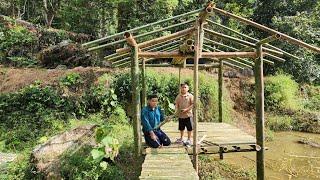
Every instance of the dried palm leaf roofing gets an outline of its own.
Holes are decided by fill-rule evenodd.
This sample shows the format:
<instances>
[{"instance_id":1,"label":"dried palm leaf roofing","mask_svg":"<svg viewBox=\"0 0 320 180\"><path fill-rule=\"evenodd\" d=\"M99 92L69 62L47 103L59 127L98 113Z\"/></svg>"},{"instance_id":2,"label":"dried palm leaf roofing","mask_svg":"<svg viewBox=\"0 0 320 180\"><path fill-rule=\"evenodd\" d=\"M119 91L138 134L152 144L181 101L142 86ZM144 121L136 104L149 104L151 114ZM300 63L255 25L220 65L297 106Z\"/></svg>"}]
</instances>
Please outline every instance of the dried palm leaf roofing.
<instances>
[{"instance_id":1,"label":"dried palm leaf roofing","mask_svg":"<svg viewBox=\"0 0 320 180\"><path fill-rule=\"evenodd\" d=\"M192 38L198 22L204 23L202 43L201 52L201 58L210 59L209 63L198 65L205 67L218 67L217 61L223 58L223 63L228 66L235 68L251 68L255 65L252 59L257 57L256 49L258 44L263 44L263 53L264 57L263 62L273 65L275 61L285 62L286 58L290 58L298 60L300 58L268 43L272 41L285 41L291 44L311 50L320 54L320 48L308 44L304 42L267 27L249 20L217 8L213 3L209 3L203 8L192 11L166 19L151 23L99 39L83 44L89 51L103 50L107 49L114 53L104 57L104 60L109 61L112 67L126 67L131 65L131 58L130 47L126 45L137 45L139 49L139 62L144 58L145 62L149 63L160 58L173 58L171 64L145 64L148 66L165 67L183 63L186 58L194 58L192 52L186 53L181 50L186 41L194 39ZM208 17L216 15L215 13L231 18L243 24L251 26L271 35L264 39L257 39L248 35L243 34L219 23L211 20ZM193 66L191 63L186 66ZM156 34L158 37L154 38Z\"/></svg>"}]
</instances>

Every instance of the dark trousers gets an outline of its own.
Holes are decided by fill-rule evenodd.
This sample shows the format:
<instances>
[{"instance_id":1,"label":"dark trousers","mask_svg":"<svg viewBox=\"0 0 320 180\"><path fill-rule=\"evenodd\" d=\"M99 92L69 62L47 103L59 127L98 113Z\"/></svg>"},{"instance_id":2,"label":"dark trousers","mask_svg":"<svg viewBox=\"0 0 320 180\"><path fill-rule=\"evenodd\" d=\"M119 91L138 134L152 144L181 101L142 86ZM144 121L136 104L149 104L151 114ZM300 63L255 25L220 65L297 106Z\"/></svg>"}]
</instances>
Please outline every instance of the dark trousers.
<instances>
[{"instance_id":1,"label":"dark trousers","mask_svg":"<svg viewBox=\"0 0 320 180\"><path fill-rule=\"evenodd\" d=\"M168 136L161 130L153 130L153 131L157 137L157 141L154 141L151 137L149 133L150 132L145 132L144 134L145 140L147 144L148 145L153 148L157 148L161 145L165 146L169 146L171 143L171 142Z\"/></svg>"}]
</instances>

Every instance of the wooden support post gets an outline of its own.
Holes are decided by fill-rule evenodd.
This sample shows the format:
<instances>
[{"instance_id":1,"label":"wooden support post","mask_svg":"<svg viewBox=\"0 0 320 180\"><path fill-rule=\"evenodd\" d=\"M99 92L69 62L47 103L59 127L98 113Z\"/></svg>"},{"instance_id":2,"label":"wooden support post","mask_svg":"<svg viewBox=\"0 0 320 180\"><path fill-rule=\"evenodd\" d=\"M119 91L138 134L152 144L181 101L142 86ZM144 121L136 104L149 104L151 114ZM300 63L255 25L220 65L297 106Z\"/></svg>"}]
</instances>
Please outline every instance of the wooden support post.
<instances>
[{"instance_id":1,"label":"wooden support post","mask_svg":"<svg viewBox=\"0 0 320 180\"><path fill-rule=\"evenodd\" d=\"M265 176L264 175L264 170L265 166L264 159L264 90L263 69L263 55L262 45L258 43L257 48L258 57L255 61L255 80L256 100L256 106L255 104L256 112L256 138L257 144L261 147L261 151L257 151L256 157L257 179L260 180L264 180Z\"/></svg>"},{"instance_id":2,"label":"wooden support post","mask_svg":"<svg viewBox=\"0 0 320 180\"><path fill-rule=\"evenodd\" d=\"M223 114L221 113L223 113L222 106L223 96L222 91L223 93L222 89L223 85L223 60L221 60L223 59L219 60L219 71L218 75L219 87L219 122L222 123L222 118Z\"/></svg>"},{"instance_id":3,"label":"wooden support post","mask_svg":"<svg viewBox=\"0 0 320 180\"><path fill-rule=\"evenodd\" d=\"M197 130L198 132L197 124L198 126L198 113L199 107L198 109L199 103L199 76L198 78L199 70L198 63L199 65L199 58L201 57L201 53L202 45L200 41L201 41L201 36L203 36L203 24L200 24L198 20L196 23L195 41L194 66L194 95L193 114L193 162L194 168L197 174L198 172L198 147L197 143L198 139L197 134L198 136Z\"/></svg>"},{"instance_id":4,"label":"wooden support post","mask_svg":"<svg viewBox=\"0 0 320 180\"><path fill-rule=\"evenodd\" d=\"M132 96L133 112L133 123L134 139L134 143L136 152L135 153L136 157L138 157L142 154L141 147L142 149L141 142L141 134L140 115L140 100L139 81L139 71L138 52L138 47L137 45L131 47L132 52L131 71Z\"/></svg>"},{"instance_id":5,"label":"wooden support post","mask_svg":"<svg viewBox=\"0 0 320 180\"><path fill-rule=\"evenodd\" d=\"M142 58L142 68L141 66L142 72L141 70L142 74L142 100L141 105L142 107L146 106L146 71L145 58Z\"/></svg>"}]
</instances>

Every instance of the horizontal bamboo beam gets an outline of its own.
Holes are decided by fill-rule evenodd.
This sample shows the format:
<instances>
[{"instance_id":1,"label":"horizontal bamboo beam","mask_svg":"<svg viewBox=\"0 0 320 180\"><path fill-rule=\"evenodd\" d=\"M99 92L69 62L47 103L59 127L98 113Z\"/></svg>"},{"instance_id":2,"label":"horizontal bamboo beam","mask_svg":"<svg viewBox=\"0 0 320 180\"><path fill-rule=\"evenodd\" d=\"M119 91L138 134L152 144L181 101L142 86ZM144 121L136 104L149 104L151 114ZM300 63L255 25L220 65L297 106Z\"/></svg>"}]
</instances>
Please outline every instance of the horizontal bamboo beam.
<instances>
[{"instance_id":1,"label":"horizontal bamboo beam","mask_svg":"<svg viewBox=\"0 0 320 180\"><path fill-rule=\"evenodd\" d=\"M202 58L216 58L220 59L229 58L234 58L238 57L245 58L256 58L257 56L256 52L203 52L202 54Z\"/></svg>"},{"instance_id":2,"label":"horizontal bamboo beam","mask_svg":"<svg viewBox=\"0 0 320 180\"><path fill-rule=\"evenodd\" d=\"M207 32L208 32L213 35L230 41L237 42L237 43L252 47L256 47L257 46L253 43L240 39L230 36L219 33L208 29L203 29ZM273 53L277 55L283 56L283 53L278 51L263 47L265 48L262 49L266 52Z\"/></svg>"},{"instance_id":3,"label":"horizontal bamboo beam","mask_svg":"<svg viewBox=\"0 0 320 180\"><path fill-rule=\"evenodd\" d=\"M183 40L175 40L177 41L173 41L169 43L163 44L163 45L152 48L148 47L140 49L142 50L150 51L157 50L158 50L164 47L171 46L173 46L182 41ZM121 54L114 57L112 57L106 60L113 62L118 59L122 57L128 56L131 53L123 53L125 54Z\"/></svg>"},{"instance_id":4,"label":"horizontal bamboo beam","mask_svg":"<svg viewBox=\"0 0 320 180\"><path fill-rule=\"evenodd\" d=\"M226 45L223 44L212 40L207 38L204 38L204 40L210 43L215 44L219 46L220 46L236 51L244 52L245 51L251 51L256 49L252 47L247 47L240 49L234 48L230 46ZM287 61L286 60L280 57L273 55L269 53L265 53L264 55L272 58L273 59L277 60L281 62ZM269 63L270 64L274 64L273 62L267 59L264 59L264 61Z\"/></svg>"},{"instance_id":5,"label":"horizontal bamboo beam","mask_svg":"<svg viewBox=\"0 0 320 180\"><path fill-rule=\"evenodd\" d=\"M127 61L130 62L131 57L126 57L128 58L120 59L122 60L112 62L112 65L117 65ZM168 47L169 48L162 49L165 50L170 50L172 48L178 47L179 45L180 44L176 44L176 45Z\"/></svg>"},{"instance_id":6,"label":"horizontal bamboo beam","mask_svg":"<svg viewBox=\"0 0 320 180\"><path fill-rule=\"evenodd\" d=\"M252 66L253 65L244 64L246 63L241 62L238 60L231 58L227 58L222 60L225 62L228 62L235 65L245 68L250 68L251 70ZM209 58L212 59L215 61L220 61L223 59L218 60L220 59L214 58ZM207 49L202 49L205 50L207 52L213 52Z\"/></svg>"},{"instance_id":7,"label":"horizontal bamboo beam","mask_svg":"<svg viewBox=\"0 0 320 180\"><path fill-rule=\"evenodd\" d=\"M221 52L226 52L219 49L215 48L205 44L202 45L207 48L212 52L216 52L214 51ZM241 61L245 63L250 65L254 65L254 62L252 62L242 58L236 58L236 60Z\"/></svg>"},{"instance_id":8,"label":"horizontal bamboo beam","mask_svg":"<svg viewBox=\"0 0 320 180\"><path fill-rule=\"evenodd\" d=\"M135 39L138 39L146 36L151 35L155 33L162 32L168 29L169 29L182 25L196 21L194 19L192 20L187 21L180 23L176 24L162 28L149 32L148 32L141 34L135 36ZM92 51L104 48L124 42L124 40L119 40L114 42L113 42L106 44L105 44L91 48L88 49L88 51ZM124 34L128 33L130 32L126 32Z\"/></svg>"},{"instance_id":9,"label":"horizontal bamboo beam","mask_svg":"<svg viewBox=\"0 0 320 180\"><path fill-rule=\"evenodd\" d=\"M177 32L169 35L160 37L155 39L138 44L139 49L140 48L143 48L154 44L168 40L173 38L180 37L193 32L196 29L192 28L190 28L180 31ZM122 49L117 49L116 52L119 53L125 53L130 51L130 48L120 48Z\"/></svg>"},{"instance_id":10,"label":"horizontal bamboo beam","mask_svg":"<svg viewBox=\"0 0 320 180\"><path fill-rule=\"evenodd\" d=\"M226 58L233 58L237 57L252 58L256 58L256 52L203 52L202 57L203 58L219 58L217 59ZM179 51L176 51L172 52L139 52L139 57L146 58L191 58L194 56L190 55L184 55L179 52Z\"/></svg>"},{"instance_id":11,"label":"horizontal bamboo beam","mask_svg":"<svg viewBox=\"0 0 320 180\"><path fill-rule=\"evenodd\" d=\"M281 37L281 39L288 41L288 42L296 45L301 46L314 51L315 52L320 53L320 48L310 45L302 41L295 38L289 36L273 29L272 29L260 24L247 19L233 14L215 7L212 7L214 11L221 14L235 19L240 21L244 23L255 27L266 32L274 34L279 34Z\"/></svg>"},{"instance_id":12,"label":"horizontal bamboo beam","mask_svg":"<svg viewBox=\"0 0 320 180\"><path fill-rule=\"evenodd\" d=\"M212 21L211 20L207 20L208 23L211 24L215 25L225 30L227 30L236 34L242 37L250 40L254 42L255 43L259 42L259 40L255 38L249 36L245 34L243 34L226 26L223 25ZM302 59L285 51L277 47L273 46L269 44L265 44L265 47L269 47L268 48L282 52L285 56L298 60Z\"/></svg>"},{"instance_id":13,"label":"horizontal bamboo beam","mask_svg":"<svg viewBox=\"0 0 320 180\"><path fill-rule=\"evenodd\" d=\"M277 34L275 34L273 35L268 37L264 39L263 39L256 43L257 46L260 45L269 43L273 41L281 38L281 35Z\"/></svg>"},{"instance_id":14,"label":"horizontal bamboo beam","mask_svg":"<svg viewBox=\"0 0 320 180\"><path fill-rule=\"evenodd\" d=\"M178 67L180 66L164 63L162 64L146 64L146 67ZM198 67L201 68L218 68L219 66L219 64L217 63L212 63L208 64L199 64ZM194 64L186 64L186 67L194 67ZM142 65L141 63L140 65Z\"/></svg>"},{"instance_id":15,"label":"horizontal bamboo beam","mask_svg":"<svg viewBox=\"0 0 320 180\"><path fill-rule=\"evenodd\" d=\"M173 20L183 17L184 17L197 13L201 12L204 9L202 8L182 14L169 18L155 22L141 26L131 29L112 35L102 38L92 41L82 44L83 47L91 45L98 43L100 44L109 40L116 37L120 37L122 36L124 32L131 32L137 31L141 29L145 28L159 24Z\"/></svg>"},{"instance_id":16,"label":"horizontal bamboo beam","mask_svg":"<svg viewBox=\"0 0 320 180\"><path fill-rule=\"evenodd\" d=\"M146 58L191 58L194 56L190 55L184 55L178 51L174 51L172 52L141 52L137 55L139 55L139 57Z\"/></svg>"}]
</instances>

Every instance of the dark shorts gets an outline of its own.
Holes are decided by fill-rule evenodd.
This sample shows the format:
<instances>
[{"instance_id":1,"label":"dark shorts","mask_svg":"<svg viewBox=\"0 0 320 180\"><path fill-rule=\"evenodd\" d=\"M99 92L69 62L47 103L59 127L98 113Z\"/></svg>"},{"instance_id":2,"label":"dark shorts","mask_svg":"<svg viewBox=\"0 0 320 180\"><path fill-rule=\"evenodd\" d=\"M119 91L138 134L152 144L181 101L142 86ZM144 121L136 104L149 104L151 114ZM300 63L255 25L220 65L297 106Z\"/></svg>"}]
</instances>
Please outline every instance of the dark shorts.
<instances>
[{"instance_id":1,"label":"dark shorts","mask_svg":"<svg viewBox=\"0 0 320 180\"><path fill-rule=\"evenodd\" d=\"M181 131L185 130L185 126L187 129L187 131L192 131L192 118L190 117L186 118L179 118L179 128L177 128Z\"/></svg>"}]
</instances>

